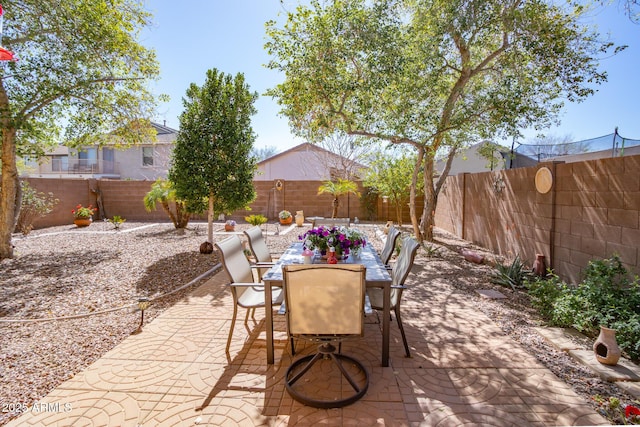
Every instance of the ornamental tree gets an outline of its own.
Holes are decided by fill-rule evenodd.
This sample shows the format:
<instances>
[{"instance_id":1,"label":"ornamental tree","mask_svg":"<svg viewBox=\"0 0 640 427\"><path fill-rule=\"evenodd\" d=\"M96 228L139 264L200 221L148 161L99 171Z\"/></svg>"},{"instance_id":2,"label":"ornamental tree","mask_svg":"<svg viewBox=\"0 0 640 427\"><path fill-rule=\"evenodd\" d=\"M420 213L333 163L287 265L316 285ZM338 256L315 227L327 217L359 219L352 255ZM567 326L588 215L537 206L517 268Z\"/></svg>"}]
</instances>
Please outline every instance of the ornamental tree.
<instances>
[{"instance_id":1,"label":"ornamental tree","mask_svg":"<svg viewBox=\"0 0 640 427\"><path fill-rule=\"evenodd\" d=\"M379 152L374 155L364 180L364 185L375 189L378 194L388 197L388 205L394 204L397 223L402 225L403 206L408 202L415 161L414 157L406 152L399 155L394 155L387 152ZM419 192L423 189L419 187Z\"/></svg>"},{"instance_id":2,"label":"ornamental tree","mask_svg":"<svg viewBox=\"0 0 640 427\"><path fill-rule=\"evenodd\" d=\"M169 180L173 182L177 198L185 201L187 210L194 213L201 213L208 209L208 241L213 242L213 222L214 212L225 213L244 208L255 199L253 180L256 162L251 154L255 137L250 120L252 115L256 112L254 105L258 94L250 91L242 73L238 73L234 78L215 69L206 72L206 80L202 87L192 83L186 92L186 96L183 100L185 109L180 117L180 127L173 155L173 163L168 176Z\"/></svg>"},{"instance_id":3,"label":"ornamental tree","mask_svg":"<svg viewBox=\"0 0 640 427\"><path fill-rule=\"evenodd\" d=\"M169 181L159 178L153 183L149 192L144 196L143 201L146 210L149 211L155 210L158 203L160 204L167 215L168 215L176 229L183 229L187 227L191 215L185 210L185 202L176 198L176 193L172 183Z\"/></svg>"},{"instance_id":4,"label":"ornamental tree","mask_svg":"<svg viewBox=\"0 0 640 427\"><path fill-rule=\"evenodd\" d=\"M142 141L150 135L151 129L147 122L141 119L152 117L155 99L145 86L149 79L157 78L159 70L154 52L143 47L137 41L140 29L149 23L150 15L138 1L132 0L19 0L7 0L2 2L4 18L2 45L20 59L0 66L0 130L2 134L1 147L0 216L0 259L13 257L11 234L21 206L16 157L26 155L37 157L64 137L70 146L77 146L87 142L100 143L106 135L117 138L120 144L129 144Z\"/></svg>"},{"instance_id":5,"label":"ornamental tree","mask_svg":"<svg viewBox=\"0 0 640 427\"><path fill-rule=\"evenodd\" d=\"M373 138L387 143L408 145L416 154L410 194L410 212L416 237L431 239L437 198L456 150L478 140L519 136L519 128L547 126L555 122L564 100L579 101L594 93L592 85L606 81L606 75L598 70L598 55L611 46L599 42L597 33L579 22L584 9L566 10L542 0L338 0L327 2L311 0L309 6L299 6L280 28L275 21L267 22L267 50L273 56L267 67L284 72L285 81L268 92L277 99L295 134L317 141L336 131ZM448 157L447 166L439 179L434 180L434 160L437 153ZM425 205L419 220L415 204L420 181L425 188Z\"/></svg>"},{"instance_id":6,"label":"ornamental tree","mask_svg":"<svg viewBox=\"0 0 640 427\"><path fill-rule=\"evenodd\" d=\"M336 218L338 213L339 203L339 197L343 195L350 194L359 195L358 188L356 183L347 179L337 178L337 181L325 181L318 189L318 195L327 193L333 196L332 207L332 218Z\"/></svg>"}]
</instances>

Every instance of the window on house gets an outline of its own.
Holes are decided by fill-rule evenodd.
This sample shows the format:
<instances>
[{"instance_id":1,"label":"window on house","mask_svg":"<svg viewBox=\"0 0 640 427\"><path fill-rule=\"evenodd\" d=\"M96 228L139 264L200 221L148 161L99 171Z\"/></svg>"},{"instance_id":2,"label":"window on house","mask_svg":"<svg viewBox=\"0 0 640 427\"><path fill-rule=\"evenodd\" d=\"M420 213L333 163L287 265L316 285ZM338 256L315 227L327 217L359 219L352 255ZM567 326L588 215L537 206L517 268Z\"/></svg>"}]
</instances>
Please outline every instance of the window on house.
<instances>
[{"instance_id":1,"label":"window on house","mask_svg":"<svg viewBox=\"0 0 640 427\"><path fill-rule=\"evenodd\" d=\"M154 163L153 158L153 147L143 147L142 150L142 157L143 155L142 164L144 166L153 166Z\"/></svg>"},{"instance_id":2,"label":"window on house","mask_svg":"<svg viewBox=\"0 0 640 427\"><path fill-rule=\"evenodd\" d=\"M86 148L78 151L78 171L90 171L94 170L94 169L97 164L97 148Z\"/></svg>"},{"instance_id":3,"label":"window on house","mask_svg":"<svg viewBox=\"0 0 640 427\"><path fill-rule=\"evenodd\" d=\"M52 171L57 172L64 172L68 171L68 156L64 155L54 155L53 154L51 163L52 167Z\"/></svg>"}]
</instances>

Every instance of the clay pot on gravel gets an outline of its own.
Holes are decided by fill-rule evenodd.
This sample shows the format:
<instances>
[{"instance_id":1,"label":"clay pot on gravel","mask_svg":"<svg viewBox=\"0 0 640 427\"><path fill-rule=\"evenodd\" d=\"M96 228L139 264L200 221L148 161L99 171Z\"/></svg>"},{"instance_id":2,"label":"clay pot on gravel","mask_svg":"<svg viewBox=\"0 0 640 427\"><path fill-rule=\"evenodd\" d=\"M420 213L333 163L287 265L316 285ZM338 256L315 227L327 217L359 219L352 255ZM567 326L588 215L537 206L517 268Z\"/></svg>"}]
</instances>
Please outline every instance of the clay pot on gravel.
<instances>
[{"instance_id":1,"label":"clay pot on gravel","mask_svg":"<svg viewBox=\"0 0 640 427\"><path fill-rule=\"evenodd\" d=\"M211 254L213 251L213 246L211 242L206 241L200 245L200 253L205 254Z\"/></svg>"},{"instance_id":2,"label":"clay pot on gravel","mask_svg":"<svg viewBox=\"0 0 640 427\"><path fill-rule=\"evenodd\" d=\"M91 225L92 221L92 219L90 218L76 218L75 220L74 218L74 223L77 227L81 228L82 227L87 227Z\"/></svg>"}]
</instances>

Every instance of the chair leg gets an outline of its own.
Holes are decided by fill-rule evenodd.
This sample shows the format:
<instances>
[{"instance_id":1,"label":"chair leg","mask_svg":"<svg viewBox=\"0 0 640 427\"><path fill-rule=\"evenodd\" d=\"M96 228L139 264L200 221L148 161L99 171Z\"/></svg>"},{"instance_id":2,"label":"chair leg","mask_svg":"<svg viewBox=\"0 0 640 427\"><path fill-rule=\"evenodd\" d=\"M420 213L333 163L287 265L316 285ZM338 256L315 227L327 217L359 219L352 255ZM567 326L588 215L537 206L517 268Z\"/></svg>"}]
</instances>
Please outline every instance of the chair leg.
<instances>
[{"instance_id":1,"label":"chair leg","mask_svg":"<svg viewBox=\"0 0 640 427\"><path fill-rule=\"evenodd\" d=\"M396 305L395 310L396 319L401 333L405 349L406 358L407 357L411 357L410 352L405 333L401 319L400 313L400 309L399 305Z\"/></svg>"},{"instance_id":2,"label":"chair leg","mask_svg":"<svg viewBox=\"0 0 640 427\"><path fill-rule=\"evenodd\" d=\"M292 356L295 356L295 347L294 340L293 336L290 337L291 345L291 352Z\"/></svg>"},{"instance_id":3,"label":"chair leg","mask_svg":"<svg viewBox=\"0 0 640 427\"><path fill-rule=\"evenodd\" d=\"M229 333L226 348L226 353L229 354L229 351L232 338L233 332L235 325L237 314L237 306L238 305L234 304L234 309Z\"/></svg>"}]
</instances>

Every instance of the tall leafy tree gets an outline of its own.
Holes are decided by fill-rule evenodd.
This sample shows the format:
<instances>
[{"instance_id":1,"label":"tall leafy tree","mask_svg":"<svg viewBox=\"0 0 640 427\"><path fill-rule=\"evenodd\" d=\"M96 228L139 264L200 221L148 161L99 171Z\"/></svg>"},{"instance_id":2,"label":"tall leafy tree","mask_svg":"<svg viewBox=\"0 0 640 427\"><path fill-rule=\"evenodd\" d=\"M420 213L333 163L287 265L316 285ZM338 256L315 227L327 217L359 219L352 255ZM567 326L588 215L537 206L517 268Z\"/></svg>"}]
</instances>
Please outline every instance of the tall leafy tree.
<instances>
[{"instance_id":1,"label":"tall leafy tree","mask_svg":"<svg viewBox=\"0 0 640 427\"><path fill-rule=\"evenodd\" d=\"M256 111L254 104L258 94L250 91L243 74L239 73L232 77L215 69L207 70L205 82L201 88L195 84L190 85L183 100L185 109L180 117L180 127L173 156L173 163L168 176L176 191L176 197L186 202L188 211L200 213L208 209L208 241L213 242L213 222L214 212L225 213L244 208L256 198L253 183L256 160L251 155L255 135L251 126L251 117Z\"/></svg>"},{"instance_id":2,"label":"tall leafy tree","mask_svg":"<svg viewBox=\"0 0 640 427\"><path fill-rule=\"evenodd\" d=\"M295 133L316 141L336 130L412 147L416 155L410 195L410 210L415 235L431 239L437 197L457 149L479 139L518 136L518 129L532 126L543 127L555 122L565 100L578 101L594 93L593 85L606 81L606 75L598 70L598 55L611 46L599 42L595 31L583 25L579 19L583 9L567 10L545 0L338 0L327 2L311 0L310 6L299 6L281 27L275 22L267 22L267 50L273 56L268 66L285 73L285 81L269 91L279 102ZM435 154L444 154L449 160L440 180L433 180ZM425 204L419 220L415 201L420 180L424 184Z\"/></svg>"},{"instance_id":3,"label":"tall leafy tree","mask_svg":"<svg viewBox=\"0 0 640 427\"><path fill-rule=\"evenodd\" d=\"M89 141L96 143L107 134L124 144L140 142L150 135L151 128L144 119L152 117L155 100L145 85L151 79L157 78L159 70L154 52L143 47L137 41L140 29L149 24L150 16L137 0L7 0L2 2L4 17L2 45L16 55L20 60L3 64L0 68L0 129L1 135L0 228L0 259L13 257L11 237L20 204L17 164L17 157L23 155L37 156L42 154L47 146L60 141L62 136L73 145L80 145Z\"/></svg>"}]
</instances>

